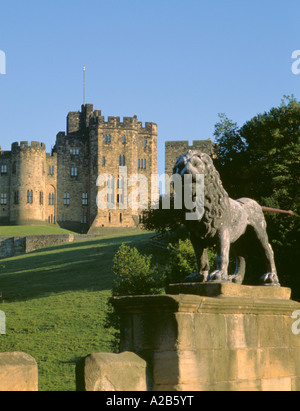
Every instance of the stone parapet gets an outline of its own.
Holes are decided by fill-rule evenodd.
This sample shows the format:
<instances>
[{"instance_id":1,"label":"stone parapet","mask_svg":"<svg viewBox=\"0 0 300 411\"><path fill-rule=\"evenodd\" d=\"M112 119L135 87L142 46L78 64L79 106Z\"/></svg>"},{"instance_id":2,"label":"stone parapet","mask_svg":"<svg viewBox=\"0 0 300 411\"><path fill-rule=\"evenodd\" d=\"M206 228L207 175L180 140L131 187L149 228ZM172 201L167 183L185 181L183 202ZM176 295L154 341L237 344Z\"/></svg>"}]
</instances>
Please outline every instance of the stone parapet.
<instances>
[{"instance_id":1,"label":"stone parapet","mask_svg":"<svg viewBox=\"0 0 300 411\"><path fill-rule=\"evenodd\" d=\"M227 297L220 293L212 297L189 294L125 297L117 297L111 300L121 317L121 351L132 351L146 360L152 370L152 390L181 391L207 391L222 390L226 391L253 390L263 391L276 390L295 391L300 389L300 337L292 333L293 312L300 309L300 304L289 299L289 290L271 287L252 287L257 290L243 288L246 286L234 285L231 292L227 287ZM215 293L209 290L206 284L206 293ZM225 290L226 286L220 286L219 290ZM218 289L214 283L211 288Z\"/></svg>"},{"instance_id":2,"label":"stone parapet","mask_svg":"<svg viewBox=\"0 0 300 411\"><path fill-rule=\"evenodd\" d=\"M13 392L16 391L38 391L38 367L36 362L34 358L27 354L19 352L14 352L12 353L0 353L0 391L4 392L5 391Z\"/></svg>"}]
</instances>

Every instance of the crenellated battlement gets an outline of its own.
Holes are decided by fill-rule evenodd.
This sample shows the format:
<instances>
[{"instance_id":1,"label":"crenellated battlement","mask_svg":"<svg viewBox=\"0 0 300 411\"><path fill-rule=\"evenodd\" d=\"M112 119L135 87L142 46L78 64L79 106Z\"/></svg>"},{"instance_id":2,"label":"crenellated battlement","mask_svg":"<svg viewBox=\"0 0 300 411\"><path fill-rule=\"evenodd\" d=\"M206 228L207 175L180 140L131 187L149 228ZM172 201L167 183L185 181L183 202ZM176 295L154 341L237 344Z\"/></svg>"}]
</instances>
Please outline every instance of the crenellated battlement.
<instances>
[{"instance_id":1,"label":"crenellated battlement","mask_svg":"<svg viewBox=\"0 0 300 411\"><path fill-rule=\"evenodd\" d=\"M12 143L11 147L12 151L39 151L44 152L46 151L46 147L44 143L33 141L29 144L29 142L27 141L22 141L19 143L20 142L16 142Z\"/></svg>"},{"instance_id":2,"label":"crenellated battlement","mask_svg":"<svg viewBox=\"0 0 300 411\"><path fill-rule=\"evenodd\" d=\"M123 117L123 121L119 116L108 116L107 119L103 116L101 110L93 110L93 104L87 104L82 106L81 111L69 111L67 118L67 135L77 134L84 130L88 128L93 128L100 127L109 129L113 128L118 129L133 129L139 131L150 133L157 133L157 124L150 122L146 122L144 126L142 122L139 122L136 114L132 117Z\"/></svg>"},{"instance_id":3,"label":"crenellated battlement","mask_svg":"<svg viewBox=\"0 0 300 411\"><path fill-rule=\"evenodd\" d=\"M139 122L136 116L130 117L123 117L123 121L121 121L120 117L116 116L108 116L106 121L104 116L100 115L95 115L96 112L92 115L89 123L90 127L95 127L100 126L104 128L134 129L138 131L143 131L153 133L157 132L157 124L150 122L146 122L144 126L142 122Z\"/></svg>"}]
</instances>

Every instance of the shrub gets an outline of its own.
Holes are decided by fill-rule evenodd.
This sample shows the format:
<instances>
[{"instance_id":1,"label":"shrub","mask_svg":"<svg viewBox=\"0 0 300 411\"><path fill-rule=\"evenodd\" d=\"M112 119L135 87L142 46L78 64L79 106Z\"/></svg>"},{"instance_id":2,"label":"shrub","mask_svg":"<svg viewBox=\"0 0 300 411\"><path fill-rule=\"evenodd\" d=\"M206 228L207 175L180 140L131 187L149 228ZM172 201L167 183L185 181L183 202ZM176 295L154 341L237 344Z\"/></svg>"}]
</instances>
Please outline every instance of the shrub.
<instances>
[{"instance_id":1,"label":"shrub","mask_svg":"<svg viewBox=\"0 0 300 411\"><path fill-rule=\"evenodd\" d=\"M191 274L197 272L197 268L195 254L191 241L188 239L184 240L180 240L176 245L170 245L170 252L169 263L166 269L166 274L168 278L169 283L179 283L184 282L186 277ZM210 250L208 250L208 254L209 260L213 261L215 254Z\"/></svg>"},{"instance_id":2,"label":"shrub","mask_svg":"<svg viewBox=\"0 0 300 411\"><path fill-rule=\"evenodd\" d=\"M113 295L117 296L136 295L144 295L159 294L164 284L164 276L159 274L156 267L152 268L151 265L151 260L152 256L147 256L140 254L138 250L122 244L114 257L113 266L113 271L115 275L113 289Z\"/></svg>"}]
</instances>

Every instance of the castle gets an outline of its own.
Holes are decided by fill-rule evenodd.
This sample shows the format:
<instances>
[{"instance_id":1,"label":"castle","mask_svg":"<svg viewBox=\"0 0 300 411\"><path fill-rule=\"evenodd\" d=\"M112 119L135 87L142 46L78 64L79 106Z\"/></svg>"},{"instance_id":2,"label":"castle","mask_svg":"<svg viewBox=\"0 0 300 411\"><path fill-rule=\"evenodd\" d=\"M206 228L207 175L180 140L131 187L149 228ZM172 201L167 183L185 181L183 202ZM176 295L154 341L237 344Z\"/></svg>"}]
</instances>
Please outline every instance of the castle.
<instances>
[{"instance_id":1,"label":"castle","mask_svg":"<svg viewBox=\"0 0 300 411\"><path fill-rule=\"evenodd\" d=\"M13 143L10 151L2 151L0 146L0 225L57 224L63 228L79 232L96 232L98 227L136 227L140 224L143 209L124 206L124 179L121 170L126 169L128 177L139 174L147 178L151 183L151 176L157 174L157 124L150 122L139 122L136 115L132 117L124 117L122 122L119 117L108 117L107 122L99 110L94 110L92 104L83 104L80 111L67 113L67 131L57 133L55 145L51 153L47 153L44 143L24 141ZM210 139L202 141L196 141L190 146L188 141L170 141L165 143L165 173L171 176L176 159L190 149L197 150L213 155L215 146ZM98 195L106 188L107 208L99 207ZM147 189L146 209L150 205L152 188ZM99 183L98 176L110 175L107 181ZM127 197L135 189L134 185L127 193Z\"/></svg>"},{"instance_id":2,"label":"castle","mask_svg":"<svg viewBox=\"0 0 300 411\"><path fill-rule=\"evenodd\" d=\"M69 112L67 119L67 131L57 133L55 145L51 153L47 153L44 143L30 142L13 143L10 151L2 151L0 146L0 225L12 224L16 225L35 224L58 224L64 228L80 232L86 232L94 228L106 226L117 227L136 227L139 223L140 211L126 208L120 210L119 205L123 181L120 182L119 167L127 167L128 176L139 173L147 177L151 182L151 174L157 174L157 124L148 122L143 125L136 117L124 117L122 122L119 117L108 117L106 122L99 109L94 111L92 104L86 104L81 106L81 111ZM102 188L97 185L97 177L104 174L112 176L114 183L107 181L107 186L113 185L113 194L115 201L115 208L99 209L97 205L97 196Z\"/></svg>"}]
</instances>

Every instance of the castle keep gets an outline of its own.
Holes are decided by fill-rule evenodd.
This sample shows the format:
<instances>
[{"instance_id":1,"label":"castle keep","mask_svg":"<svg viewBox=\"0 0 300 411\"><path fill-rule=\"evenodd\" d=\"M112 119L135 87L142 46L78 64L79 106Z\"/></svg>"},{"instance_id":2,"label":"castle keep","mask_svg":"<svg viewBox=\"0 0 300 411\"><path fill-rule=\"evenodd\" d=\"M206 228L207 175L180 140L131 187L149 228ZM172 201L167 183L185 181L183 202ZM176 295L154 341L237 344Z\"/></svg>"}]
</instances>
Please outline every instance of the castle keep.
<instances>
[{"instance_id":1,"label":"castle keep","mask_svg":"<svg viewBox=\"0 0 300 411\"><path fill-rule=\"evenodd\" d=\"M79 231L84 231L104 226L116 226L133 227L139 224L139 210L121 209L118 206L124 182L120 181L119 167L127 167L128 177L138 173L144 175L151 181L151 174L157 174L157 124L146 122L144 126L136 117L124 117L122 122L119 117L108 117L106 122L100 110L93 110L93 105L87 103L77 112L70 112L67 117L67 131L57 133L55 145L51 153L47 153L44 143L32 142L13 143L10 151L2 151L0 146L0 225L11 224L21 225L28 224L58 224L62 227ZM104 174L109 174L114 178L106 184L112 188L116 205L115 209L102 210L97 207L97 195L104 187L97 186L97 177Z\"/></svg>"}]
</instances>

